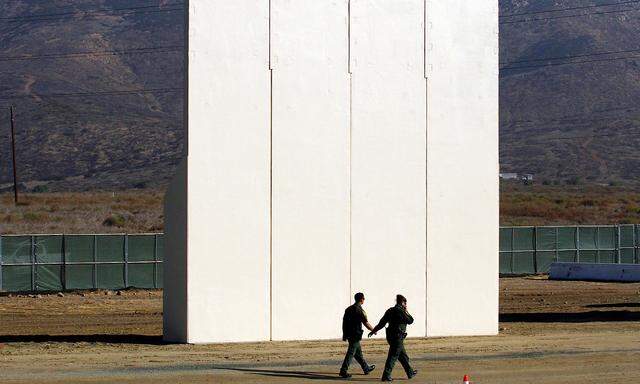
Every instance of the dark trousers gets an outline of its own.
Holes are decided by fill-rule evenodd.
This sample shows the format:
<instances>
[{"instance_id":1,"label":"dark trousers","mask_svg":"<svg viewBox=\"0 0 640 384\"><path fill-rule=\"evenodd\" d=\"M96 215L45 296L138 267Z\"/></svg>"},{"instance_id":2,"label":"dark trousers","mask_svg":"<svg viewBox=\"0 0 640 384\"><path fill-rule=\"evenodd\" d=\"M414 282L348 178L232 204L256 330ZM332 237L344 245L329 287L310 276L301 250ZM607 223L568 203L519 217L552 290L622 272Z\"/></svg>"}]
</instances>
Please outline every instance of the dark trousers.
<instances>
[{"instance_id":1,"label":"dark trousers","mask_svg":"<svg viewBox=\"0 0 640 384\"><path fill-rule=\"evenodd\" d=\"M364 371L369 367L365 360L363 356L362 349L360 344L360 340L352 339L348 339L348 347L340 372L345 374L348 370L350 365L353 358L358 362Z\"/></svg>"},{"instance_id":2,"label":"dark trousers","mask_svg":"<svg viewBox=\"0 0 640 384\"><path fill-rule=\"evenodd\" d=\"M389 350L382 378L391 378L391 374L394 367L395 363L399 360L405 371L408 377L412 374L413 370L410 364L409 358L405 350L404 343L404 339L395 339L391 340L387 340L389 344Z\"/></svg>"}]
</instances>

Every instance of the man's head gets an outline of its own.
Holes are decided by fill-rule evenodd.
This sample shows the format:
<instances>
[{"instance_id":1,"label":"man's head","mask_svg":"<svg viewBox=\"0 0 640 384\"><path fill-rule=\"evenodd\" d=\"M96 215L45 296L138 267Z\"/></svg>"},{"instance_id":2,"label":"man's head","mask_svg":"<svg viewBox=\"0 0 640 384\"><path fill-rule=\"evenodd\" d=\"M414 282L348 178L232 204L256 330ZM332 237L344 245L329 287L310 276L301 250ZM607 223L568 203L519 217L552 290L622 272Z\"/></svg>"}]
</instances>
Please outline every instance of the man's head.
<instances>
[{"instance_id":1,"label":"man's head","mask_svg":"<svg viewBox=\"0 0 640 384\"><path fill-rule=\"evenodd\" d=\"M403 295L399 294L397 295L396 296L396 303L403 306L406 306L407 302L407 300Z\"/></svg>"},{"instance_id":2,"label":"man's head","mask_svg":"<svg viewBox=\"0 0 640 384\"><path fill-rule=\"evenodd\" d=\"M355 302L358 303L363 304L365 299L364 294L360 292L354 295Z\"/></svg>"}]
</instances>

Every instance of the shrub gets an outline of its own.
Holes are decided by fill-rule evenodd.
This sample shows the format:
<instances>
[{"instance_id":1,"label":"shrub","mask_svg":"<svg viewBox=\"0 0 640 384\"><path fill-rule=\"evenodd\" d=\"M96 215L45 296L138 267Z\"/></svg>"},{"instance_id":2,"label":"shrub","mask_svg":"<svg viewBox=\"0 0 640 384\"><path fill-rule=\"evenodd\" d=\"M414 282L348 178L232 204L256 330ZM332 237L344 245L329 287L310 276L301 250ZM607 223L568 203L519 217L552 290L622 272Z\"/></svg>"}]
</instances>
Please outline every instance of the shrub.
<instances>
[{"instance_id":1,"label":"shrub","mask_svg":"<svg viewBox=\"0 0 640 384\"><path fill-rule=\"evenodd\" d=\"M35 186L32 190L33 193L44 193L48 192L48 186L44 185L37 185L39 186Z\"/></svg>"},{"instance_id":2,"label":"shrub","mask_svg":"<svg viewBox=\"0 0 640 384\"><path fill-rule=\"evenodd\" d=\"M581 181L580 177L576 176L574 176L570 178L566 181L566 184L571 185L578 185L582 182Z\"/></svg>"},{"instance_id":3,"label":"shrub","mask_svg":"<svg viewBox=\"0 0 640 384\"><path fill-rule=\"evenodd\" d=\"M35 212L25 212L23 215L23 219L27 221L38 221L46 219L47 218L43 215Z\"/></svg>"},{"instance_id":4,"label":"shrub","mask_svg":"<svg viewBox=\"0 0 640 384\"><path fill-rule=\"evenodd\" d=\"M112 227L124 227L126 223L126 220L124 216L117 214L113 214L108 217L104 220L102 224L103 226Z\"/></svg>"}]
</instances>

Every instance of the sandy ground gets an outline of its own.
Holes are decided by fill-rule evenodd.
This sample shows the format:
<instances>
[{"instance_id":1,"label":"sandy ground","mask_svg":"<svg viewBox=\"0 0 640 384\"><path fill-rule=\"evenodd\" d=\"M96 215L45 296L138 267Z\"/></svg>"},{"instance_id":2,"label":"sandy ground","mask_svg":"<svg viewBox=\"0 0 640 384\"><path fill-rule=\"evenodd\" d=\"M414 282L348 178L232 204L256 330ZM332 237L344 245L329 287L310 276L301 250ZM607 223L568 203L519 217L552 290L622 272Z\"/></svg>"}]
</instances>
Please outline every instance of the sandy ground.
<instances>
[{"instance_id":1,"label":"sandy ground","mask_svg":"<svg viewBox=\"0 0 640 384\"><path fill-rule=\"evenodd\" d=\"M61 297L55 294L38 297L4 295L0 297L0 383L273 383L330 382L339 379L336 374L346 346L340 341L237 344L195 346L162 344L161 338L161 293L157 291L126 291L119 295L111 292L69 293ZM460 383L463 375L468 373L475 383L628 383L640 376L640 284L617 284L574 282L555 282L540 278L501 278L501 333L494 337L411 339L407 341L408 351L420 375L411 382L422 383ZM366 357L378 367L372 375L364 376L353 367L354 381L379 381L387 347L383 340L365 340L364 347ZM399 366L393 374L400 381L406 381Z\"/></svg>"}]
</instances>

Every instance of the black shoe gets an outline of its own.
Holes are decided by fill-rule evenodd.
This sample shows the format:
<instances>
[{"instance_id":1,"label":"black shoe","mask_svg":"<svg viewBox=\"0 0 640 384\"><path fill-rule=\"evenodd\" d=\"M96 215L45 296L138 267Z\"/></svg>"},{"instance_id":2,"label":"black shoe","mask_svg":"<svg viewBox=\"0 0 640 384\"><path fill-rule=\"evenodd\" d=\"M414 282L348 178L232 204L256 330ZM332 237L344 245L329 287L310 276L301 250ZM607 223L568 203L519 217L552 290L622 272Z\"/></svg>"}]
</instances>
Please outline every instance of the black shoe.
<instances>
[{"instance_id":1,"label":"black shoe","mask_svg":"<svg viewBox=\"0 0 640 384\"><path fill-rule=\"evenodd\" d=\"M364 375L367 375L374 370L376 366L375 365L371 365L366 369L362 371L364 371Z\"/></svg>"},{"instance_id":2,"label":"black shoe","mask_svg":"<svg viewBox=\"0 0 640 384\"><path fill-rule=\"evenodd\" d=\"M342 379L343 378L347 379L352 377L352 375L346 372L340 372L339 375Z\"/></svg>"},{"instance_id":3,"label":"black shoe","mask_svg":"<svg viewBox=\"0 0 640 384\"><path fill-rule=\"evenodd\" d=\"M386 382L392 382L393 380L392 378L388 377L383 377L382 376L381 381Z\"/></svg>"},{"instance_id":4,"label":"black shoe","mask_svg":"<svg viewBox=\"0 0 640 384\"><path fill-rule=\"evenodd\" d=\"M418 371L416 370L412 370L410 374L406 375L408 376L408 379L412 379L414 377L418 374Z\"/></svg>"}]
</instances>

